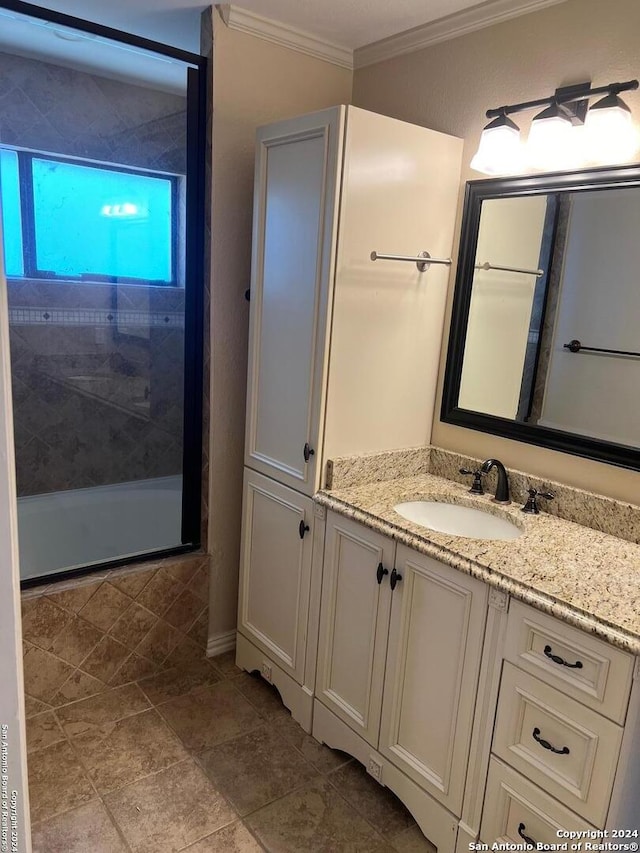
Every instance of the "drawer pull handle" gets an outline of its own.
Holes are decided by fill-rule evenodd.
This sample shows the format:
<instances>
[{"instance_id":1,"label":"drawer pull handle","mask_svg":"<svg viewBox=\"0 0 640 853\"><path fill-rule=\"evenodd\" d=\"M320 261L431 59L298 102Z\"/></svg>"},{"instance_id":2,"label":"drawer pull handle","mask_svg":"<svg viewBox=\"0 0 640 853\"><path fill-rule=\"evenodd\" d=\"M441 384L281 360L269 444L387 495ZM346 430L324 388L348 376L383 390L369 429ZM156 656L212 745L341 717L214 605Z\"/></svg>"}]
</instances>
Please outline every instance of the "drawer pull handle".
<instances>
[{"instance_id":1,"label":"drawer pull handle","mask_svg":"<svg viewBox=\"0 0 640 853\"><path fill-rule=\"evenodd\" d=\"M311 456L315 456L315 450L311 448L308 442L304 444L303 452L303 456L306 464L310 461Z\"/></svg>"},{"instance_id":2,"label":"drawer pull handle","mask_svg":"<svg viewBox=\"0 0 640 853\"><path fill-rule=\"evenodd\" d=\"M309 526L305 524L304 520L301 520L299 524L299 533L300 539L304 539L305 533L309 531Z\"/></svg>"},{"instance_id":3,"label":"drawer pull handle","mask_svg":"<svg viewBox=\"0 0 640 853\"><path fill-rule=\"evenodd\" d=\"M526 827L524 823L520 823L517 830L518 834L527 844L537 848L537 842L535 841L529 836L525 834Z\"/></svg>"},{"instance_id":4,"label":"drawer pull handle","mask_svg":"<svg viewBox=\"0 0 640 853\"><path fill-rule=\"evenodd\" d=\"M384 568L384 567L381 561L378 565L376 575L378 584L381 585L384 576L389 574L388 569Z\"/></svg>"},{"instance_id":5,"label":"drawer pull handle","mask_svg":"<svg viewBox=\"0 0 640 853\"><path fill-rule=\"evenodd\" d=\"M557 754L569 754L570 750L566 745L561 749L556 748L547 741L540 737L540 729L536 727L532 733L534 740L538 743L544 748Z\"/></svg>"},{"instance_id":6,"label":"drawer pull handle","mask_svg":"<svg viewBox=\"0 0 640 853\"><path fill-rule=\"evenodd\" d=\"M579 660L574 663L569 663L559 656L552 653L552 648L547 644L544 648L544 655L557 664L570 668L580 669L583 668L583 663Z\"/></svg>"}]
</instances>

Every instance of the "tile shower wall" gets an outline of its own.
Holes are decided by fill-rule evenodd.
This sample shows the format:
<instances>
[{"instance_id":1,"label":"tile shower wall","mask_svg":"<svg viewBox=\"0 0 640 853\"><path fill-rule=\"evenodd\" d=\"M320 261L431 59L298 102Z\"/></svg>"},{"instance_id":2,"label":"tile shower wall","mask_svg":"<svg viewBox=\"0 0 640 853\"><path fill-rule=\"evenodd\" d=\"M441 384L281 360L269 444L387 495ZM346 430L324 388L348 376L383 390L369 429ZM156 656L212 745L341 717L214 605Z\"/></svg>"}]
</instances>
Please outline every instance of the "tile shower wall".
<instances>
[{"instance_id":1,"label":"tile shower wall","mask_svg":"<svg viewBox=\"0 0 640 853\"><path fill-rule=\"evenodd\" d=\"M0 143L41 151L178 173L185 172L186 133L184 96L160 91L78 71L74 69L0 52Z\"/></svg>"},{"instance_id":2,"label":"tile shower wall","mask_svg":"<svg viewBox=\"0 0 640 853\"><path fill-rule=\"evenodd\" d=\"M22 621L26 710L28 716L103 692L138 679L179 668L183 663L205 655L207 640L208 556L195 554L94 575L81 581L59 583L22 594Z\"/></svg>"},{"instance_id":3,"label":"tile shower wall","mask_svg":"<svg viewBox=\"0 0 640 853\"><path fill-rule=\"evenodd\" d=\"M8 283L18 494L23 496L179 474L182 468L182 434L184 335L184 290L176 288L71 284L12 280Z\"/></svg>"},{"instance_id":4,"label":"tile shower wall","mask_svg":"<svg viewBox=\"0 0 640 853\"><path fill-rule=\"evenodd\" d=\"M182 467L182 390L184 335L184 290L172 288L14 280L8 286L10 317L18 494L24 496L178 474ZM30 149L178 173L185 172L185 97L77 71L69 68L0 52L0 142Z\"/></svg>"}]
</instances>

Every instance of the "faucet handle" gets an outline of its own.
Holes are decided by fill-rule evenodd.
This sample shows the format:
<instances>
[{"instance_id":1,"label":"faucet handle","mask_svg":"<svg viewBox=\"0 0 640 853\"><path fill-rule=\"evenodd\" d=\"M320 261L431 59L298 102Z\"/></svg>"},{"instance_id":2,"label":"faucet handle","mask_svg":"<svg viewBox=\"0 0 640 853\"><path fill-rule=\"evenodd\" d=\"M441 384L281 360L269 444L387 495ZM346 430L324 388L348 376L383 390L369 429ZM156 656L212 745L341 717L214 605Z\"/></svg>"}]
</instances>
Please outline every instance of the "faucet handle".
<instances>
[{"instance_id":1,"label":"faucet handle","mask_svg":"<svg viewBox=\"0 0 640 853\"><path fill-rule=\"evenodd\" d=\"M459 469L459 473L465 475L469 475L474 477L473 483L469 491L470 493L474 494L483 495L484 491L482 481L483 472L478 469L474 471L463 467Z\"/></svg>"},{"instance_id":2,"label":"faucet handle","mask_svg":"<svg viewBox=\"0 0 640 853\"><path fill-rule=\"evenodd\" d=\"M529 496L525 504L520 510L528 514L539 514L540 511L537 504L537 498L542 498L547 500L551 500L556 496L551 492L541 492L531 486L528 490Z\"/></svg>"}]
</instances>

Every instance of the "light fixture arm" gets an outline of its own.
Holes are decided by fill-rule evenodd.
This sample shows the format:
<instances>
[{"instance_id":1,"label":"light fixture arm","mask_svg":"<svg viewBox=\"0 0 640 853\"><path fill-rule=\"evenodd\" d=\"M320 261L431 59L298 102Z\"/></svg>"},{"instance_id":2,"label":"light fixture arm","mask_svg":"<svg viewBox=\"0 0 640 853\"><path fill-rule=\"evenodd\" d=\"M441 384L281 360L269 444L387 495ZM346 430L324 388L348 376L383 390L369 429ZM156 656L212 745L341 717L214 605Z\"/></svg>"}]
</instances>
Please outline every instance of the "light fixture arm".
<instances>
[{"instance_id":1,"label":"light fixture arm","mask_svg":"<svg viewBox=\"0 0 640 853\"><path fill-rule=\"evenodd\" d=\"M625 82L613 83L599 87L594 87L588 82L556 89L554 95L550 97L504 106L486 111L486 117L490 119L524 111L542 106L549 106L553 104L566 104L587 99L592 96L603 94L610 94L617 95L625 91L637 90L639 86L639 81L636 79Z\"/></svg>"}]
</instances>

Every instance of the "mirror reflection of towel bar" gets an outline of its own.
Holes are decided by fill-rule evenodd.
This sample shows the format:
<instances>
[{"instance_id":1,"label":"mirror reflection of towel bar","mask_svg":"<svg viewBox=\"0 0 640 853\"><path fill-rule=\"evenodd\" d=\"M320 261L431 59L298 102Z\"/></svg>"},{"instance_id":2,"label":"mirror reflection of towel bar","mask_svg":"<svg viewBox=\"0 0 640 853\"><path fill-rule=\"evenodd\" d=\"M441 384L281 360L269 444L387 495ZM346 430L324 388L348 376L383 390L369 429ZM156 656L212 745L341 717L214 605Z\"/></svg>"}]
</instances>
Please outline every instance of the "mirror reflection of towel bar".
<instances>
[{"instance_id":1,"label":"mirror reflection of towel bar","mask_svg":"<svg viewBox=\"0 0 640 853\"><path fill-rule=\"evenodd\" d=\"M540 277L544 275L544 270L538 269L534 270L498 265L494 265L488 262L484 262L483 264L474 265L476 269L481 269L486 271L491 270L496 270L519 273L531 275L535 275L536 277Z\"/></svg>"},{"instance_id":2,"label":"mirror reflection of towel bar","mask_svg":"<svg viewBox=\"0 0 640 853\"><path fill-rule=\"evenodd\" d=\"M422 251L417 256L382 254L372 251L370 257L371 261L381 260L406 261L416 263L417 269L421 272L428 270L431 264L451 265L453 260L449 259L431 258L429 251Z\"/></svg>"}]
</instances>

